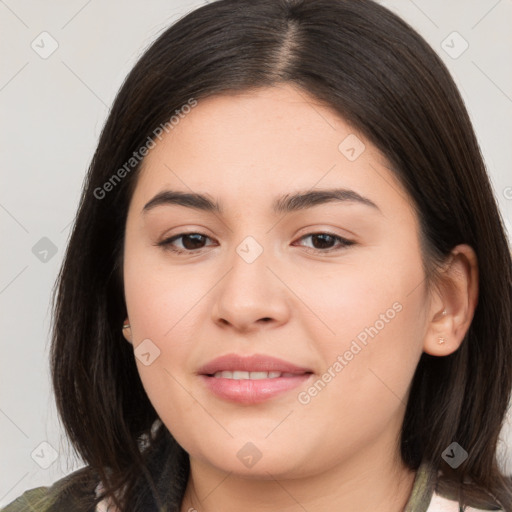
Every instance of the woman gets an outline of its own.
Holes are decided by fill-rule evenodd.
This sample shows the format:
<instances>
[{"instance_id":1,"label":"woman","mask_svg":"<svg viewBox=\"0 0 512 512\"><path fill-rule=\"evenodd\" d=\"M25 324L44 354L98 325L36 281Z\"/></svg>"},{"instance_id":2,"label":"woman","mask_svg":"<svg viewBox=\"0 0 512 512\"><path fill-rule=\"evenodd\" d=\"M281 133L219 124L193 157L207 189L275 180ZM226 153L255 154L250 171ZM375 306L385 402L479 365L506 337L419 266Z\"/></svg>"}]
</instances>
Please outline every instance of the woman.
<instances>
[{"instance_id":1,"label":"woman","mask_svg":"<svg viewBox=\"0 0 512 512\"><path fill-rule=\"evenodd\" d=\"M3 510L44 510L201 511L261 510L360 511L512 510L512 482L500 471L495 450L512 387L511 311L512 265L503 226L468 114L449 72L426 42L397 16L370 0L219 0L193 11L164 32L135 65L115 100L92 162L56 291L52 354L52 374L58 408L68 435L87 465L48 488L31 489Z\"/></svg>"}]
</instances>

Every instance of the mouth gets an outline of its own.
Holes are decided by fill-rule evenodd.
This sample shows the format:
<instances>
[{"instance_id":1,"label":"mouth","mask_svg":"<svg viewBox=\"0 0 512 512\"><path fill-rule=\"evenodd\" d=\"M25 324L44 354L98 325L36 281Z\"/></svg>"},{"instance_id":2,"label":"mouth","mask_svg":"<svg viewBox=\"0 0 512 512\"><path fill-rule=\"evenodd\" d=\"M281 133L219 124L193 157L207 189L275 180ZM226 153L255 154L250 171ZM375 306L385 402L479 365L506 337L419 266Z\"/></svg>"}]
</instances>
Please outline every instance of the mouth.
<instances>
[{"instance_id":1,"label":"mouth","mask_svg":"<svg viewBox=\"0 0 512 512\"><path fill-rule=\"evenodd\" d=\"M223 370L225 371L219 371L212 375L207 375L215 378L223 378L235 380L242 380L246 379L253 380L271 379L283 377L295 377L297 374L287 372L273 371L268 372L254 371L249 372L240 370L230 371Z\"/></svg>"},{"instance_id":2,"label":"mouth","mask_svg":"<svg viewBox=\"0 0 512 512\"><path fill-rule=\"evenodd\" d=\"M264 402L276 396L290 391L309 380L314 373L309 368L301 367L281 359L263 355L242 356L235 354L229 354L215 359L206 364L198 371L198 375L201 379L207 390L220 399L247 405Z\"/></svg>"}]
</instances>

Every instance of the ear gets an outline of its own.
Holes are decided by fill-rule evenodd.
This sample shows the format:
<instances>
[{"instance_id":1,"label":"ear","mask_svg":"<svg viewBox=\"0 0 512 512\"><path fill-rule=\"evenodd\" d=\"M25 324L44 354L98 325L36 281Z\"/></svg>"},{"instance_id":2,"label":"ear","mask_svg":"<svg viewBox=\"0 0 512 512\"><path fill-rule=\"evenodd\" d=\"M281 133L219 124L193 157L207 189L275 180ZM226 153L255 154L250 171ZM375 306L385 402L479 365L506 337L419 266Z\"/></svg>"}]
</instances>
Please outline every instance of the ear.
<instances>
[{"instance_id":1,"label":"ear","mask_svg":"<svg viewBox=\"0 0 512 512\"><path fill-rule=\"evenodd\" d=\"M433 288L430 299L429 316L429 322L425 336L423 350L430 355L439 356L446 356L456 351L461 344L470 326L478 300L478 263L476 254L472 247L466 244L460 244L453 249ZM440 343L439 338L446 340Z\"/></svg>"},{"instance_id":2,"label":"ear","mask_svg":"<svg viewBox=\"0 0 512 512\"><path fill-rule=\"evenodd\" d=\"M128 318L124 321L122 331L123 335L128 342L131 343L132 343L132 338L131 327L130 327Z\"/></svg>"}]
</instances>

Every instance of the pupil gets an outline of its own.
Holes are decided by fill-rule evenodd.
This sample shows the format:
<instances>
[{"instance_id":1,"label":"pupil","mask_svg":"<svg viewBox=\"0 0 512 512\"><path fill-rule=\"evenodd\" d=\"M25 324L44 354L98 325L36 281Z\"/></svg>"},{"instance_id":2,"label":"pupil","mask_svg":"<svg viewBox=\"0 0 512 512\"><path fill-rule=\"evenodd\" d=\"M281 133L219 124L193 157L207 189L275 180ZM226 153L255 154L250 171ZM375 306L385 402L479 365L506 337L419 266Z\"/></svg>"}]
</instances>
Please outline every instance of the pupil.
<instances>
[{"instance_id":1,"label":"pupil","mask_svg":"<svg viewBox=\"0 0 512 512\"><path fill-rule=\"evenodd\" d=\"M318 248L329 248L330 245L327 241L327 245L325 241L326 238L331 239L331 243L333 238L331 235L325 234L320 234L318 235L314 235L312 236L313 240L315 239L319 239L324 241L320 243L320 247L315 247ZM313 244L316 245L318 244Z\"/></svg>"},{"instance_id":2,"label":"pupil","mask_svg":"<svg viewBox=\"0 0 512 512\"><path fill-rule=\"evenodd\" d=\"M203 236L199 234L188 234L183 237L183 238L182 242L184 247L187 249L193 250L201 247L194 246L194 242L191 243L193 244L187 243L188 240L189 242L191 238L194 238L196 243L199 241L200 243L200 239L204 237Z\"/></svg>"}]
</instances>

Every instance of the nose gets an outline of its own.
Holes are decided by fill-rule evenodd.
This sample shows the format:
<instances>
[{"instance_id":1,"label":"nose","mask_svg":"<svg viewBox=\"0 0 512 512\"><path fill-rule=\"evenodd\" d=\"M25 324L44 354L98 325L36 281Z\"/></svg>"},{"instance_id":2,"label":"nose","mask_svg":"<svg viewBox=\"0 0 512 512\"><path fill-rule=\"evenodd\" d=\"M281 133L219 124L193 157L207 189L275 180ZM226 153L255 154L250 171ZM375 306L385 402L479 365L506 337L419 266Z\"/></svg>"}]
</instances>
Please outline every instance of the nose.
<instances>
[{"instance_id":1,"label":"nose","mask_svg":"<svg viewBox=\"0 0 512 512\"><path fill-rule=\"evenodd\" d=\"M279 265L272 264L272 269L268 266L270 262L265 250L253 261L247 259L235 251L230 261L231 267L216 287L212 312L214 322L224 328L228 326L241 332L246 332L264 328L276 327L286 322L290 315L289 299L286 286L282 283L287 279L275 277L279 274Z\"/></svg>"}]
</instances>

